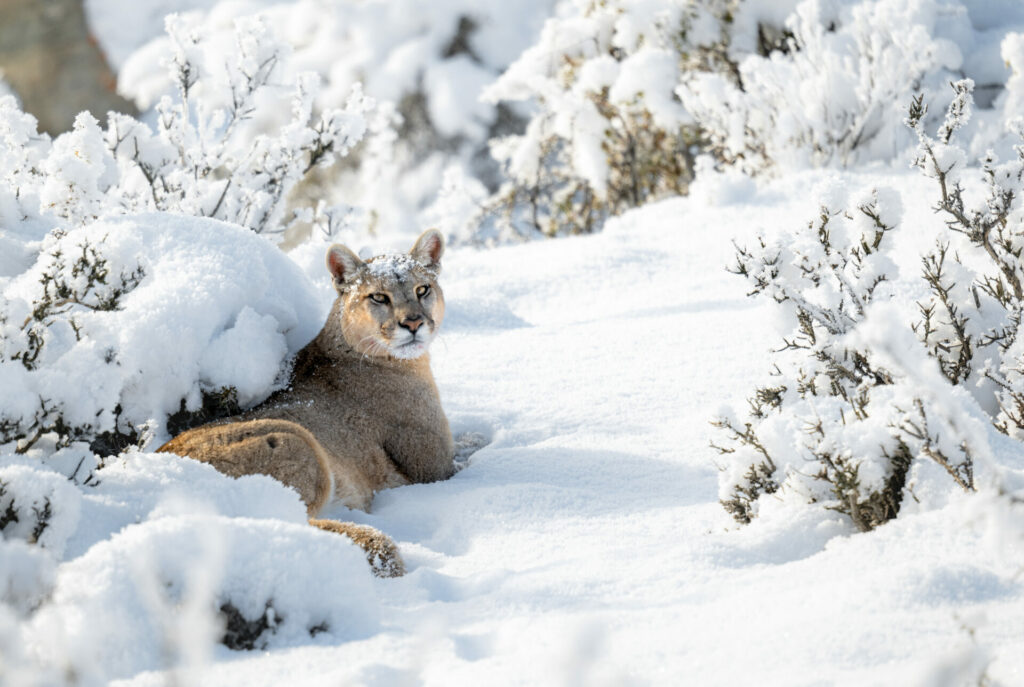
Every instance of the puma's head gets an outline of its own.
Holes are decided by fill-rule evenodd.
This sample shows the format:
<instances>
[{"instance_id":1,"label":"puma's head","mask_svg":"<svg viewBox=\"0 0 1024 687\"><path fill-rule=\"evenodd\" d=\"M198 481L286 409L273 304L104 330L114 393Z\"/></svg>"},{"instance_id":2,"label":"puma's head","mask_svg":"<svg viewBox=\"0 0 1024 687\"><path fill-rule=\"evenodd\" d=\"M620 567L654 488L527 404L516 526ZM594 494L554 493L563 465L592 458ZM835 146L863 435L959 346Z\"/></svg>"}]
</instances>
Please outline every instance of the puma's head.
<instances>
[{"instance_id":1,"label":"puma's head","mask_svg":"<svg viewBox=\"0 0 1024 687\"><path fill-rule=\"evenodd\" d=\"M381 255L364 261L343 245L335 244L328 251L326 260L341 302L335 313L340 313L342 334L349 346L364 356L409 359L418 357L426 351L442 322L445 308L443 294L437 281L444 247L443 237L437 229L431 229L420 235L409 254Z\"/></svg>"}]
</instances>

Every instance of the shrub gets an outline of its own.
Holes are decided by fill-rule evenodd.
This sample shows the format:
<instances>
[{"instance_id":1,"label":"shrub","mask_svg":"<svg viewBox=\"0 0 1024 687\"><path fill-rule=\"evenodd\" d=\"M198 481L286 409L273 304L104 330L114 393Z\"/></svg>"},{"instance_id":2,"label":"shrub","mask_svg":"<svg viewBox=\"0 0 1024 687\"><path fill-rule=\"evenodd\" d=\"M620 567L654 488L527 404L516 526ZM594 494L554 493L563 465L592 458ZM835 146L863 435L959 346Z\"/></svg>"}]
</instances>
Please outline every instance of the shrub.
<instances>
[{"instance_id":1,"label":"shrub","mask_svg":"<svg viewBox=\"0 0 1024 687\"><path fill-rule=\"evenodd\" d=\"M457 168L477 183L497 188L498 167L488 154L487 139L522 128L522 117L508 107L479 101L479 94L535 37L536 30L556 0L456 0L426 5L418 0L368 0L364 2L337 2L321 0L259 0L243 3L226 1L207 3L208 9L182 14L183 25L208 37L202 44L212 66L230 56L235 22L257 14L276 27L290 48L279 63L283 75L299 69L316 71L324 85L314 102L314 112L342 106L352 84L359 82L380 105L368 115L366 138L345 162L325 172L316 172L298 192L303 201L321 199L329 205L357 205L366 210L355 229L364 233L379 229L413 231L419 212L431 202L446 167ZM162 37L147 41L110 36L115 47L133 42L140 47L127 57L119 71L118 90L144 109L152 108L161 94L174 92L174 83L157 66L161 57L171 55L170 39ZM255 128L281 126L284 109L264 108L258 115Z\"/></svg>"},{"instance_id":2,"label":"shrub","mask_svg":"<svg viewBox=\"0 0 1024 687\"><path fill-rule=\"evenodd\" d=\"M890 158L912 143L895 113L914 89L937 87L961 66L958 45L940 35L948 18L962 28L967 18L961 8L935 0L909 5L894 0L855 3L765 3L730 0L668 0L646 3L578 1L559 17L548 21L538 43L525 52L487 92L487 98L502 102L528 101L536 107L524 134L495 140L491 147L510 181L474 218L481 226L500 221L511 234L538 232L548 235L591 232L609 216L664 196L686 194L694 175L695 154L709 150L723 163L754 174L776 167L847 165L863 159Z\"/></svg>"},{"instance_id":3,"label":"shrub","mask_svg":"<svg viewBox=\"0 0 1024 687\"><path fill-rule=\"evenodd\" d=\"M1024 128L1019 121L1015 124L1020 142L1015 148L1016 158L1001 164L991 152L984 158L979 172L986 192L981 202L970 203L963 187L968 155L955 139L971 115L973 81L962 80L953 84L955 97L935 138L928 135L923 124L927 109L920 96L911 103L907 124L917 135L919 143L914 164L928 177L936 180L940 197L935 209L944 217L950 234L939 238L935 249L923 259L924 275L933 294L929 300L919 305L921 319L914 328L952 384L985 379L990 383L978 388L979 401L990 407L995 400L994 424L997 429L1017 439L1024 439L1024 345L1020 336L1024 291L1024 265L1020 259L1024 250L1021 189L1024 182Z\"/></svg>"},{"instance_id":4,"label":"shrub","mask_svg":"<svg viewBox=\"0 0 1024 687\"><path fill-rule=\"evenodd\" d=\"M784 169L811 166L846 166L870 159L891 159L911 143L901 125L901 107L915 90L925 89L936 96L961 66L962 56L957 45L940 34L966 22L964 8L935 0L908 4L899 0L880 0L850 4L804 0L787 20L785 33L765 52L736 55L735 70L690 71L677 91L684 104L702 126L710 148L722 160L756 174L777 167Z\"/></svg>"},{"instance_id":5,"label":"shrub","mask_svg":"<svg viewBox=\"0 0 1024 687\"><path fill-rule=\"evenodd\" d=\"M740 522L751 522L768 494L802 498L848 514L858 529L869 529L896 516L910 488L910 477L924 462L939 466L943 475L964 491L976 489L976 466L992 460L985 425L1017 439L1024 437L1024 375L1020 331L1024 293L1021 184L1024 180L1024 145L1018 145L1015 159L1001 164L990 152L978 172L985 197L972 203L964 188L968 156L956 139L971 115L973 81L954 82L952 100L934 138L925 131L926 106L921 95L913 99L906 122L919 141L914 164L938 183L938 210L948 228L937 237L936 248L921 257L921 274L929 294L909 310L894 301L886 288L896 268L885 254L898 218L897 199L878 191L844 211L827 202L806 229L772 244L763 238L756 249L738 248L735 271L751 281L754 295L769 296L782 307L794 330L774 355L774 379L754 392L743 420L729 410L714 421L728 439L717 447L727 458L720 487L723 506Z\"/></svg>"},{"instance_id":6,"label":"shrub","mask_svg":"<svg viewBox=\"0 0 1024 687\"><path fill-rule=\"evenodd\" d=\"M105 130L87 112L77 116L73 130L52 140L35 132L35 120L19 111L12 97L0 98L0 174L10 187L0 199L0 210L17 225L35 221L32 232L22 228L14 233L23 257L10 273L24 269L33 257L29 245L42 239L39 226L73 229L104 217L146 211L160 211L227 220L267 235L282 233L292 219L286 216L286 201L297 183L318 167L331 164L348 153L363 136L372 102L355 87L345 106L312 113L320 82L314 74L299 74L289 87L278 83L283 45L274 37L266 23L258 20L239 21L233 35L234 47L223 67L208 60L201 34L187 31L174 15L166 22L174 54L168 65L177 94L159 99L155 128L124 114L110 113ZM244 124L265 109L286 110L291 116L267 133L247 129Z\"/></svg>"},{"instance_id":7,"label":"shrub","mask_svg":"<svg viewBox=\"0 0 1024 687\"><path fill-rule=\"evenodd\" d=\"M747 523L758 515L765 495L813 503L846 514L859 530L869 530L898 515L911 472L924 460L939 465L946 476L965 490L974 490L974 454L987 451L985 441L972 434L971 398L951 393L950 383L936 372L932 377L920 371L925 352L901 319L904 315L893 303L889 286L896 269L887 253L900 217L899 197L889 191L875 188L850 205L841 204L837 198L825 198L816 217L802 230L773 242L762 237L755 249L738 248L734 271L751 281L753 295L769 298L780 307L791 330L772 357L773 371L770 382L755 389L744 418L727 409L714 422L727 439L715 447L727 458L720 484L721 503L738 522Z\"/></svg>"},{"instance_id":8,"label":"shrub","mask_svg":"<svg viewBox=\"0 0 1024 687\"><path fill-rule=\"evenodd\" d=\"M55 349L66 349L72 341L80 343L87 334L77 317L83 312L106 312L118 310L124 296L136 287L145 275L140 264L115 276L109 260L99 252L95 243L84 240L77 244L59 243L45 254L40 265L39 287L30 303L10 304L0 294L0 364L13 394L23 396L17 404L8 399L0 409L0 445L13 443L16 453L26 453L45 435L56 437L55 448L65 447L76 441L93 437L102 421L70 420L59 400L28 391L26 383L31 373L60 355ZM109 364L116 358L116 350L112 347L103 355ZM18 363L23 370L12 369L11 363ZM54 235L58 239L63 235L59 232ZM119 410L107 409L117 415ZM28 309L27 315L18 311Z\"/></svg>"},{"instance_id":9,"label":"shrub","mask_svg":"<svg viewBox=\"0 0 1024 687\"><path fill-rule=\"evenodd\" d=\"M49 237L34 267L3 286L0 305L0 400L0 449L24 454L36 448L46 453L78 441L90 442L94 450L107 456L161 434L169 422L180 431L199 418L211 419L261 400L282 380L286 357L309 341L322 321L319 303L312 286L296 265L274 245L245 229L214 220L156 213L101 221Z\"/></svg>"},{"instance_id":10,"label":"shrub","mask_svg":"<svg viewBox=\"0 0 1024 687\"><path fill-rule=\"evenodd\" d=\"M571 11L546 23L539 40L514 63L484 95L494 102L530 101L537 107L523 134L492 141L492 151L510 179L487 208L514 233L538 232L549 235L591 232L600 227L607 217L666 195L685 194L693 175L694 149L700 133L673 93L683 70L713 61L725 40L722 28L733 3L708 0L657 3L641 6L622 1L596 3L580 1L569 4Z\"/></svg>"},{"instance_id":11,"label":"shrub","mask_svg":"<svg viewBox=\"0 0 1024 687\"><path fill-rule=\"evenodd\" d=\"M28 465L9 464L0 467L0 540L21 540L27 543L41 546L59 559L62 555L68 541L77 528L81 504L81 494L63 475L33 468ZM4 591L0 590L0 602Z\"/></svg>"}]
</instances>

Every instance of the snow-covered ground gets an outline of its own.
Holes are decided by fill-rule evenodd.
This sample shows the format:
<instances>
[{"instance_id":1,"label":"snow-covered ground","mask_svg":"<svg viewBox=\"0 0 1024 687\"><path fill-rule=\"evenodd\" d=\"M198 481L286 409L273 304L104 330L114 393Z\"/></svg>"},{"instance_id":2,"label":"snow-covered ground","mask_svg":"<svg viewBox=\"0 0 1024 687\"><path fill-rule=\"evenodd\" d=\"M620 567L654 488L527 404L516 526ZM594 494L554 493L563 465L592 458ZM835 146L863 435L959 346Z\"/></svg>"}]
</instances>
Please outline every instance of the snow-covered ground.
<instances>
[{"instance_id":1,"label":"snow-covered ground","mask_svg":"<svg viewBox=\"0 0 1024 687\"><path fill-rule=\"evenodd\" d=\"M56 667L72 662L92 680L122 685L195 684L409 685L798 684L951 684L987 662L989 676L1008 686L1024 681L1024 595L1021 542L1000 538L979 504L987 497L956 497L938 511L906 514L868 534L855 533L847 518L803 509L738 528L718 503L718 480L709 419L723 401L739 402L765 370L766 353L775 340L771 307L745 297L745 282L725 271L735 238L742 241L756 230L803 223L816 207L808 190L822 176L812 172L759 190L743 181L629 212L598 235L487 250L453 249L445 256L446 323L431 352L442 399L455 433L478 432L490 440L447 482L398 488L378 494L370 514L340 510L328 515L375 525L397 539L410 572L401 579L375 579L345 540L305 526L296 496L263 476L232 480L189 460L131 452L97 473L99 486L82 488L80 515L71 521L50 605L18 631L0 622L0 640ZM280 624L263 651L235 652L216 644L208 603L226 597L250 619L272 601ZM910 196L926 197L928 184L908 171L839 177L850 188L879 178ZM935 221L925 203L908 203L907 227ZM323 309L329 300L326 271L311 265ZM312 637L304 630L323 622L329 629ZM27 554L9 560L32 565Z\"/></svg>"}]
</instances>

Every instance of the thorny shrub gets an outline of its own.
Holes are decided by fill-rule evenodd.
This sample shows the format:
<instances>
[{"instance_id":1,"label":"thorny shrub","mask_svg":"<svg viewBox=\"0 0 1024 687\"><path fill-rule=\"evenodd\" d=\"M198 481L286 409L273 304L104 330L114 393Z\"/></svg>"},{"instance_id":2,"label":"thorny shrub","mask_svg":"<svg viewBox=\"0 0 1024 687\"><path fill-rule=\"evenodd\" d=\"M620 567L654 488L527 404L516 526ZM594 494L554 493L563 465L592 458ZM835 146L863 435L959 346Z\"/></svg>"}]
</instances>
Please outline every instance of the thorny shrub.
<instances>
[{"instance_id":1,"label":"thorny shrub","mask_svg":"<svg viewBox=\"0 0 1024 687\"><path fill-rule=\"evenodd\" d=\"M739 523L747 523L759 513L764 497L801 498L847 514L859 529L868 530L895 517L910 490L908 477L922 460L937 464L956 487L974 491L976 459L990 450L979 427L987 419L998 431L1020 440L1024 435L1024 367L1020 328L1024 298L1021 185L1024 180L1024 145L1017 146L1015 159L1002 164L990 153L982 162L979 180L964 178L968 157L955 138L971 115L973 81L963 80L953 83L954 97L934 138L925 131L926 106L920 96L913 99L906 122L919 141L914 164L939 185L937 207L949 230L937 236L936 247L921 258L921 273L930 295L918 302L914 314L897 308L886 286L896 271L886 252L899 219L898 199L878 189L845 211L825 203L807 228L772 244L762 238L755 249L738 248L734 271L752 282L752 295L768 296L782 307L794 330L775 354L772 382L755 390L744 418L728 410L714 421L727 438L715 447L726 457L721 485L721 503ZM964 185L984 187L984 197L973 202Z\"/></svg>"}]
</instances>

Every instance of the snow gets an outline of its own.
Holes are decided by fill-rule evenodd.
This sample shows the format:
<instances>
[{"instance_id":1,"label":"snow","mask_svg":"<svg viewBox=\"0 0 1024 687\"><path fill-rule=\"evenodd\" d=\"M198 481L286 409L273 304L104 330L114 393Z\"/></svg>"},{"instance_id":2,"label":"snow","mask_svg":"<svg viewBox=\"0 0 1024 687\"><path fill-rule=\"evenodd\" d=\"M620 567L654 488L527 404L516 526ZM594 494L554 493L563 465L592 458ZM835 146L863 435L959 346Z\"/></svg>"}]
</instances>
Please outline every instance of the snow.
<instances>
[{"instance_id":1,"label":"snow","mask_svg":"<svg viewBox=\"0 0 1024 687\"><path fill-rule=\"evenodd\" d=\"M442 399L456 435L477 431L490 442L447 482L402 487L377 494L371 514L340 510L330 515L378 526L398 541L410 572L397 580L371 579L361 555L342 539L304 525L297 495L265 477L225 478L208 466L159 454L128 453L97 472L98 486L82 488L80 516L62 559L35 561L14 541L4 544L8 590L39 583L51 601L16 633L29 655L52 667L81 658L90 679L124 685L158 684L172 661L195 684L387 684L417 679L426 684L569 684L672 684L683 673L696 684L788 684L799 674L830 684L929 684L927 675L972 668L987 651L989 674L1010 681L1024 669L1020 624L1024 592L1017 578L1022 542L973 499L950 492L938 506L909 511L872 534L855 534L848 521L778 502L771 516L738 530L717 502L718 477L708 421L722 399L739 399L764 372L764 354L773 339L771 309L744 296L745 284L722 269L732 254L730 239L789 224L814 210L801 193L810 177L797 177L714 206L697 199L671 200L626 214L596 236L478 250L453 248L443 258L448 317L431 355ZM259 616L270 598L283 619L263 651L236 653L206 642L209 598ZM244 232L210 221L176 227L186 237L168 245L169 230L145 236L168 261L189 242L214 255L219 237L242 246ZM255 352L270 320L241 307L233 328L253 332ZM926 192L926 181L904 171L885 178L907 199ZM320 320L329 291L321 287L302 319ZM914 203L905 222L936 222L929 207ZM225 274L254 262L240 257L206 265ZM329 278L321 262L309 276L325 288ZM859 189L866 180L851 173L837 183ZM304 278L292 270L274 282L278 288ZM1019 450L1001 458L1020 475ZM122 223L138 233L161 220ZM323 620L331 628L310 637L308 630ZM117 246L117 225L104 226ZM962 625L973 628L978 649Z\"/></svg>"},{"instance_id":2,"label":"snow","mask_svg":"<svg viewBox=\"0 0 1024 687\"><path fill-rule=\"evenodd\" d=\"M656 124L667 129L684 117L681 105L662 89L658 89L658 84L677 82L678 78L678 69L675 55L667 50L643 48L621 62L621 70L609 92L609 97L612 102L629 103L642 94L649 94L648 104Z\"/></svg>"},{"instance_id":3,"label":"snow","mask_svg":"<svg viewBox=\"0 0 1024 687\"><path fill-rule=\"evenodd\" d=\"M281 363L288 352L287 342L284 335L278 330L279 323L272 315L261 315L246 305L239 313L234 325L215 337L201 356L199 376L213 387L236 387L238 394L238 400L241 405L248 406L259 400L261 396L273 383L280 371ZM239 356L238 351L246 351L246 356Z\"/></svg>"},{"instance_id":4,"label":"snow","mask_svg":"<svg viewBox=\"0 0 1024 687\"><path fill-rule=\"evenodd\" d=\"M14 511L17 519L5 525L3 533L5 539L23 540L32 543L60 558L69 539L77 529L82 497L79 491L60 473L37 471L32 464L7 464L0 468L0 483L5 493L0 498L0 509L7 514ZM53 514L46 519L46 528L39 527L45 509L52 509Z\"/></svg>"},{"instance_id":5,"label":"snow","mask_svg":"<svg viewBox=\"0 0 1024 687\"><path fill-rule=\"evenodd\" d=\"M0 541L0 550L4 554L0 558L0 600L12 606L16 612L26 613L40 605L45 599L54 582L55 567L53 557L43 548L31 545L19 539L13 538Z\"/></svg>"},{"instance_id":6,"label":"snow","mask_svg":"<svg viewBox=\"0 0 1024 687\"><path fill-rule=\"evenodd\" d=\"M402 282L406 281L411 273L418 268L422 269L423 265L409 254L383 254L365 263L368 274L379 279L392 279Z\"/></svg>"},{"instance_id":7,"label":"snow","mask_svg":"<svg viewBox=\"0 0 1024 687\"><path fill-rule=\"evenodd\" d=\"M715 4L669 0L484 3L463 0L342 3L313 0L86 0L90 20L121 81L141 104L165 94L163 16L170 8L185 12L171 27L211 34L210 60L251 60L261 48L239 55L228 35L239 18L265 13L240 39L276 32L291 46L270 88L308 68L326 82L320 97L304 88L293 105L304 124L316 107L342 102L361 78L372 96L397 100L421 92L432 132L468 148L408 142L413 160L387 156L393 103L358 109L382 154L354 158L370 187L347 188L362 206L333 205L335 189L304 188L313 234L286 252L239 224L171 212L137 213L125 193L124 160L111 157L98 124L86 115L51 144L9 97L0 99L0 421L30 426L44 405L93 430L141 428L136 445L102 459L80 440L59 447L47 436L21 456L15 441L0 447L0 683L14 685L541 685L1024 684L1024 517L1024 450L992 427L998 390L986 383L952 386L906 324L932 295L920 275L921 256L945 239L964 259L947 272L966 308L978 255L935 213L936 179L908 167L905 74L940 82L956 70L995 90L961 133L971 149L934 142L935 158L964 184L967 209L983 199L973 158L979 147L1011 141L993 122L1009 120L1024 96L1024 11L1010 1L747 0L737 13L731 50L751 88L744 92L715 71L681 91L675 29L686 16L686 45L697 49L719 40ZM371 525L395 538L408 572L398 579L373 578L362 551L337 534L310 527L297 492L261 474L230 479L206 464L158 452L172 412L199 408L203 393L233 387L245 408L286 383L290 357L317 334L336 294L323 259L330 245L344 241L380 277L416 268L401 197L423 200L415 209L449 238L439 278L446 300L445 322L431 345L431 365L456 442L459 471L449 480L380 491L368 513L335 507L324 516ZM902 382L872 387L872 417L834 425L819 444L857 463L865 487L886 482L886 464L870 458L893 439L887 411L923 398L941 451L972 450L978 493L963 493L935 461L914 460L898 517L864 534L830 504L834 496L809 458L804 417L842 414L825 373L805 382L820 391L795 413L776 413L757 426L765 443L785 456L783 490L757 499L753 522L740 527L719 502L743 476L749 445L723 457L716 417L740 424L754 384L771 379L782 337L792 334L792 303L749 297L750 282L727 271L740 247L760 240L792 279L816 267L797 295L818 309L847 303L838 343L865 351ZM472 247L464 227L489 198L467 151L493 134L498 102L540 110L517 141L490 141L523 179L541 172L541 143L554 132L573 143L569 163L599 196L610 179L603 118L591 95L605 90L617 108L643 107L666 129L685 120L693 103L712 110L722 146L743 152L755 127L785 173L752 179L739 164L701 154L689 193L626 211L592 235ZM50 319L35 367L13 356L31 348L25 321L40 303L52 272L80 291L88 279L68 262L90 244L115 276L92 295L108 296L119 274L131 284L112 310L79 305ZM876 230L870 208L893 230L884 250L845 267L807 232L829 208L831 240L842 252ZM795 56L755 56L758 20L796 29L807 48ZM815 150L813 135L860 127L871 132L869 150ZM857 316L841 278L861 289L882 274L891 278ZM250 624L249 651L224 647L225 613ZM242 143L280 113L262 103L237 135ZM812 170L815 154L845 155L849 169ZM447 50L462 19L476 23L465 50ZM188 131L223 132L212 111L205 111ZM1024 348L1017 340L1003 355L1012 364ZM935 108L927 132L942 122Z\"/></svg>"}]
</instances>

